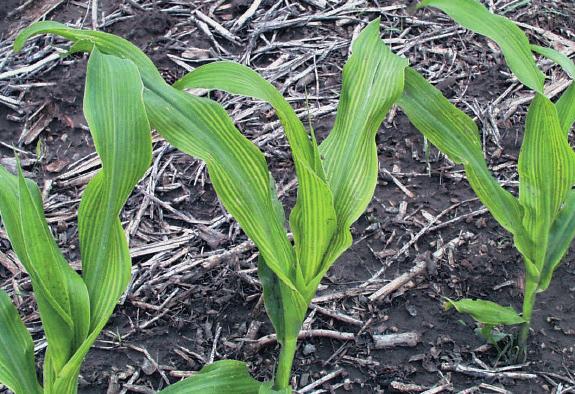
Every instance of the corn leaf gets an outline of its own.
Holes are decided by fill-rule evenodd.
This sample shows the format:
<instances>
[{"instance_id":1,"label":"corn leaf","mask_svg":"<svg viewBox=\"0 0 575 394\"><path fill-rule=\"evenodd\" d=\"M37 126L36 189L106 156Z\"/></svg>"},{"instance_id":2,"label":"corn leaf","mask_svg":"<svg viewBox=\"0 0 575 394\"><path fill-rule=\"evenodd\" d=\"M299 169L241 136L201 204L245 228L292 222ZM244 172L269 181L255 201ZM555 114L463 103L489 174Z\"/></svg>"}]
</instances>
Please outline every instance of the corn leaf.
<instances>
[{"instance_id":1,"label":"corn leaf","mask_svg":"<svg viewBox=\"0 0 575 394\"><path fill-rule=\"evenodd\" d=\"M143 86L136 66L130 61L103 54L95 48L91 54L88 63L84 101L84 111L96 149L102 161L102 169L89 183L82 197L78 214L80 246L84 278L90 297L91 316L90 335L60 372L54 392L67 392L75 386L82 360L96 338L108 320L119 298L125 290L130 279L131 261L125 236L118 215L135 185L144 174L151 162L151 142L150 127L146 115L143 100Z\"/></svg>"},{"instance_id":2,"label":"corn leaf","mask_svg":"<svg viewBox=\"0 0 575 394\"><path fill-rule=\"evenodd\" d=\"M336 220L332 193L326 181L318 149L314 139L309 137L303 125L291 107L276 88L255 72L241 64L230 62L215 62L203 66L189 73L173 85L177 88L197 88L220 89L235 94L253 97L270 103L275 110L284 128L293 156L299 186L296 204L290 215L290 224L294 237L296 256L299 270L296 274L303 277L303 282L298 286L300 289L316 276L327 248L336 229ZM231 74L235 78L228 78Z\"/></svg>"},{"instance_id":3,"label":"corn leaf","mask_svg":"<svg viewBox=\"0 0 575 394\"><path fill-rule=\"evenodd\" d=\"M0 214L14 250L30 276L35 293L37 302L49 347L45 358L44 385L50 388L58 372L66 363L87 336L89 328L89 302L87 290L81 278L67 263L57 246L44 217L41 197L37 186L31 181L24 179L19 170L19 176L14 176L0 166Z\"/></svg>"},{"instance_id":4,"label":"corn leaf","mask_svg":"<svg viewBox=\"0 0 575 394\"><path fill-rule=\"evenodd\" d=\"M557 102L556 105L562 130L567 134L575 121L575 84L573 82L561 96ZM562 67L567 74L573 79L575 79L575 63L565 55L551 48L537 46L535 45L530 45L533 51L548 58Z\"/></svg>"},{"instance_id":5,"label":"corn leaf","mask_svg":"<svg viewBox=\"0 0 575 394\"><path fill-rule=\"evenodd\" d=\"M501 325L513 325L525 323L525 320L511 307L505 307L491 301L470 299L463 299L456 301L447 298L443 308L447 310L453 307L459 312L471 315L475 320L483 324L492 326Z\"/></svg>"},{"instance_id":6,"label":"corn leaf","mask_svg":"<svg viewBox=\"0 0 575 394\"><path fill-rule=\"evenodd\" d=\"M545 263L541 272L541 277L539 285L539 291L543 291L547 289L549 285L554 272L567 252L575 236L575 190L570 190L565 201L550 230L548 246L545 259Z\"/></svg>"},{"instance_id":7,"label":"corn leaf","mask_svg":"<svg viewBox=\"0 0 575 394\"><path fill-rule=\"evenodd\" d=\"M518 161L519 185L519 200L524 209L524 226L529 234L532 241L533 249L530 254L532 262L540 272L545 266L551 227L575 181L575 154L570 147L564 133L561 128L556 108L551 101L542 95L536 94L527 114L525 133Z\"/></svg>"},{"instance_id":8,"label":"corn leaf","mask_svg":"<svg viewBox=\"0 0 575 394\"><path fill-rule=\"evenodd\" d=\"M427 7L437 8L449 15L456 22L466 28L489 38L498 44L509 67L522 83L537 92L543 94L544 75L535 63L528 40L523 31L507 18L493 14L477 0L423 0L418 4L418 8Z\"/></svg>"},{"instance_id":9,"label":"corn leaf","mask_svg":"<svg viewBox=\"0 0 575 394\"><path fill-rule=\"evenodd\" d=\"M83 275L90 293L92 320L91 330L107 320L119 298L127 286L130 276L131 265L124 234L118 215L130 194L151 163L151 143L150 126L147 119L143 103L143 88L137 68L132 62L115 57L102 54L95 48L90 57L87 70L87 80L84 98L84 113L89 125L97 152L102 162L102 169L90 182L84 194L79 210L79 232L82 257Z\"/></svg>"},{"instance_id":10,"label":"corn leaf","mask_svg":"<svg viewBox=\"0 0 575 394\"><path fill-rule=\"evenodd\" d=\"M295 290L296 265L294 252L285 232L285 217L283 211L276 209L278 202L272 187L274 183L269 174L264 156L259 149L239 132L221 106L210 100L188 95L166 84L151 62L144 53L127 41L110 34L69 28L64 25L46 22L34 24L22 32L15 42L16 47L21 46L28 37L42 33L55 33L76 42L89 40L99 51L133 60L139 70L144 84L144 100L151 125L169 142L182 151L205 161L214 187L224 206L236 219L244 231L256 244L266 263L285 285ZM80 47L84 49L90 49L84 42Z\"/></svg>"},{"instance_id":11,"label":"corn leaf","mask_svg":"<svg viewBox=\"0 0 575 394\"><path fill-rule=\"evenodd\" d=\"M18 51L22 49L26 41L30 38L37 35L50 33L58 35L67 39L77 44L71 48L71 52L83 51L88 52L96 45L99 50L106 54L112 54L130 60L135 63L143 80L148 81L163 81L161 75L150 59L140 50L128 41L120 37L110 34L97 31L77 29L71 28L61 23L50 21L43 21L35 23L24 29L19 33L14 42L14 50Z\"/></svg>"},{"instance_id":12,"label":"corn leaf","mask_svg":"<svg viewBox=\"0 0 575 394\"><path fill-rule=\"evenodd\" d=\"M573 61L568 57L564 54L558 51L551 48L535 45L531 45L531 50L536 53L545 57L560 65L570 78L575 79L575 65Z\"/></svg>"},{"instance_id":13,"label":"corn leaf","mask_svg":"<svg viewBox=\"0 0 575 394\"><path fill-rule=\"evenodd\" d=\"M463 164L470 184L482 203L486 206L497 221L515 236L516 242L522 252L529 254L532 250L530 240L525 231L522 223L523 217L523 209L516 198L502 187L489 171L484 159L477 127L473 120L453 105L442 95L440 91L427 82L419 73L412 69L407 69L405 76L405 88L403 94L398 103L410 120L427 139L456 163Z\"/></svg>"},{"instance_id":14,"label":"corn leaf","mask_svg":"<svg viewBox=\"0 0 575 394\"><path fill-rule=\"evenodd\" d=\"M159 393L164 394L258 394L260 388L262 384L251 377L245 364L239 361L227 360L221 360L204 367L196 374L177 383L171 385Z\"/></svg>"},{"instance_id":15,"label":"corn leaf","mask_svg":"<svg viewBox=\"0 0 575 394\"><path fill-rule=\"evenodd\" d=\"M15 251L31 276L48 342L44 371L45 390L49 393L75 392L78 374L83 358L107 321L130 278L130 260L127 243L118 215L132 189L145 172L151 162L151 146L150 127L146 117L143 101L143 87L137 67L130 61L102 54L94 49L88 63L84 110L97 150L102 160L103 169L89 184L83 195L79 211L79 230L84 280L70 268L57 249L42 215L40 194L33 183L22 178L18 181L4 170L0 171L0 183L7 186L0 193L0 205L8 206L20 203L19 215L0 206L3 219Z\"/></svg>"},{"instance_id":16,"label":"corn leaf","mask_svg":"<svg viewBox=\"0 0 575 394\"><path fill-rule=\"evenodd\" d=\"M558 114L564 134L568 134L572 126L575 121L575 82L572 82L571 84L555 104L557 109Z\"/></svg>"},{"instance_id":17,"label":"corn leaf","mask_svg":"<svg viewBox=\"0 0 575 394\"><path fill-rule=\"evenodd\" d=\"M8 295L2 290L0 290L0 383L6 386L12 391L17 394L38 394L42 393L42 389L36 377L36 370L34 360L34 346L32 338L18 314Z\"/></svg>"},{"instance_id":18,"label":"corn leaf","mask_svg":"<svg viewBox=\"0 0 575 394\"><path fill-rule=\"evenodd\" d=\"M379 19L375 19L363 30L352 46L352 54L344 66L342 90L333 128L328 136L318 148L324 160L324 167L328 183L332 191L337 220L337 231L324 258L321 268L309 286L314 293L321 279L333 263L352 243L350 227L366 209L374 194L379 169L375 136L390 108L400 96L404 86L404 71L408 64L408 60L392 53L379 36Z\"/></svg>"}]
</instances>

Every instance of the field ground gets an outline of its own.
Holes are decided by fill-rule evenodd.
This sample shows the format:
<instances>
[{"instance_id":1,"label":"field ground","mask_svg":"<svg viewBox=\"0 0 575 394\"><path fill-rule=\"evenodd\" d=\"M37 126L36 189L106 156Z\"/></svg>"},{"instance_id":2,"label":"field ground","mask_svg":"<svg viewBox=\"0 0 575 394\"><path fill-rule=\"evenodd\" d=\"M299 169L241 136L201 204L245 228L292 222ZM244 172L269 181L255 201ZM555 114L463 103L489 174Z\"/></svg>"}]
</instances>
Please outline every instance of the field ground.
<instances>
[{"instance_id":1,"label":"field ground","mask_svg":"<svg viewBox=\"0 0 575 394\"><path fill-rule=\"evenodd\" d=\"M78 266L78 245L75 216L81 191L99 164L81 111L86 57L79 55L60 60L56 50L68 45L57 38L43 36L30 41L21 54L10 51L15 33L32 21L45 18L118 34L134 42L150 56L170 83L190 69L214 60L231 59L250 65L279 87L304 118L309 111L317 135L324 139L333 123L340 87L341 70L349 51L351 39L367 21L381 16L382 35L393 49L404 56L458 106L477 119L491 169L510 190L517 192L516 165L529 93L510 76L496 45L459 27L439 12L427 10L414 13L401 1L286 0L282 1L222 0L97 0L96 18L92 20L93 0L6 0L0 4L0 164L15 167L14 150L18 151L27 173L43 190L46 214L67 257ZM575 393L575 253L569 253L548 291L538 297L528 363L501 370L504 360L475 334L472 320L442 309L442 297L482 297L520 308L523 267L510 236L485 211L469 187L461 167L452 164L432 148L426 160L424 140L400 111L392 111L377 137L381 172L376 194L367 211L353 227L354 246L328 271L306 322L307 337L301 341L294 367L295 384L302 392L371 393L415 392L510 393ZM83 366L80 393L151 393L216 359L233 358L247 361L257 379L270 379L279 348L264 337L273 331L261 302L261 289L256 273L257 251L219 204L202 163L178 152L159 137L155 138L153 166L130 199L122 215L133 255L133 279L130 289ZM263 149L285 204L293 205L296 188L289 148L272 110L266 105L214 92L211 96L223 103L242 131ZM520 23L532 41L553 47L571 56L575 51L575 4L570 0L489 0L493 10ZM0 285L12 296L34 337L40 355L45 344L29 281L10 248L6 235L0 228ZM560 69L543 60L551 93L557 96L570 82ZM416 346L380 348L381 335L411 333L418 339ZM420 268L402 285L374 301L373 293L414 266ZM253 3L261 3L252 16L243 18ZM226 30L216 30L210 19Z\"/></svg>"}]
</instances>

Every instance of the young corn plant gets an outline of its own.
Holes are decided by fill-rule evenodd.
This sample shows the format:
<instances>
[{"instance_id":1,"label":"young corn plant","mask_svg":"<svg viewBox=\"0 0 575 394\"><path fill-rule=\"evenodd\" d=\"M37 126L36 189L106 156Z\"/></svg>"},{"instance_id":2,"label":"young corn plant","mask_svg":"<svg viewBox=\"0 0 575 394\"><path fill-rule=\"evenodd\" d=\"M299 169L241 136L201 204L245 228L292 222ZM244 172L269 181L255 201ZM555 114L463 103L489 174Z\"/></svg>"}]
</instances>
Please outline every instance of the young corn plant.
<instances>
[{"instance_id":1,"label":"young corn plant","mask_svg":"<svg viewBox=\"0 0 575 394\"><path fill-rule=\"evenodd\" d=\"M406 69L404 92L397 103L426 138L455 163L462 164L471 187L496 220L513 235L514 244L522 256L525 268L523 309L521 314L510 307L505 307L489 301L464 299L456 301L448 300L445 307L454 307L460 312L469 314L484 326L484 334L496 325L521 325L516 356L520 359L524 359L536 294L547 289L554 273L575 237L575 192L572 188L575 182L575 154L568 143L568 133L575 119L575 83L571 85L554 104L544 93L544 75L534 60L532 51L548 57L561 65L571 77L575 77L575 65L565 56L551 49L530 45L526 36L514 23L504 17L492 14L476 0L422 0L417 7L435 7L446 13L462 26L489 38L498 44L509 67L520 82L535 91L535 96L528 110L524 136L518 162L519 194L517 198L502 187L489 171L485 160L477 127L473 120L453 105L418 73L410 68Z\"/></svg>"},{"instance_id":2,"label":"young corn plant","mask_svg":"<svg viewBox=\"0 0 575 394\"><path fill-rule=\"evenodd\" d=\"M40 191L35 183L24 178L20 169L15 176L0 166L0 216L13 248L30 277L48 345L44 358L43 385L39 383L36 375L33 340L7 294L0 289L0 382L17 394L54 393L75 393L81 364L87 352L108 320L119 298L126 288L131 276L131 267L127 242L118 216L131 191L149 166L151 159L151 145L150 128L143 103L143 86L133 62L103 54L95 48L88 63L84 104L84 112L98 153L102 162L102 169L89 183L82 197L78 214L78 226L82 264L82 276L75 272L68 264L53 238L44 216Z\"/></svg>"},{"instance_id":3,"label":"young corn plant","mask_svg":"<svg viewBox=\"0 0 575 394\"><path fill-rule=\"evenodd\" d=\"M290 105L272 85L247 67L231 62L218 62L199 67L171 86L166 83L148 57L128 41L113 35L94 31L74 29L55 22L39 22L24 30L15 41L16 50L23 46L25 40L36 34L53 33L74 41L71 52L97 50L108 55L128 60L136 66L144 87L143 101L150 125L175 147L206 162L211 181L221 202L257 246L260 256L258 265L266 309L276 331L281 350L274 380L260 386L261 392L291 392L290 376L299 333L309 305L323 276L334 262L352 243L350 227L364 211L372 197L377 182L378 162L375 135L391 106L402 93L406 60L393 54L379 37L379 19L369 24L358 37L353 46L353 53L344 67L342 92L334 126L327 138L319 146L312 131L308 133ZM181 89L192 88L216 89L265 101L273 107L282 124L291 149L299 186L296 203L289 216L289 225L294 237L293 243L288 239L284 209L278 199L264 156L257 146L244 137L220 105L212 100L187 94ZM168 388L163 392L184 392L194 385L193 381L185 380ZM233 388L208 392L239 393L238 388L231 379L222 379ZM218 368L212 367L209 372L217 374ZM253 392L251 386L244 392Z\"/></svg>"}]
</instances>

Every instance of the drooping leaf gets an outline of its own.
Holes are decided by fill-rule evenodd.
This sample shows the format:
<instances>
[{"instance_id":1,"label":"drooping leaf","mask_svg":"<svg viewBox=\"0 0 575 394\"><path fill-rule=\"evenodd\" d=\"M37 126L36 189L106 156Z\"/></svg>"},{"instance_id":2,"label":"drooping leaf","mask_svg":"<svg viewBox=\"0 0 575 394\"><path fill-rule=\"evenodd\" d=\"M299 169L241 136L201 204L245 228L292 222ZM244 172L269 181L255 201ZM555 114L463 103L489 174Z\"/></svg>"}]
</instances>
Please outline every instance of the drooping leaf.
<instances>
[{"instance_id":1,"label":"drooping leaf","mask_svg":"<svg viewBox=\"0 0 575 394\"><path fill-rule=\"evenodd\" d=\"M291 107L276 88L251 69L235 62L215 62L202 66L187 74L173 85L178 89L197 88L220 89L235 94L253 97L270 103L274 108L283 126L292 151L299 186L296 204L290 216L290 223L294 238L296 256L299 270L296 274L303 276L303 286L316 275L335 230L336 220L332 194L326 181L318 149L313 138L309 137L303 125ZM228 78L231 74L235 78Z\"/></svg>"},{"instance_id":2,"label":"drooping leaf","mask_svg":"<svg viewBox=\"0 0 575 394\"><path fill-rule=\"evenodd\" d=\"M242 362L230 360L221 360L204 367L196 374L177 383L176 383L159 392L163 394L258 394L261 383L251 377L246 365Z\"/></svg>"},{"instance_id":3,"label":"drooping leaf","mask_svg":"<svg viewBox=\"0 0 575 394\"><path fill-rule=\"evenodd\" d=\"M470 184L481 201L500 224L514 235L516 242L522 253L531 253L531 242L525 231L522 223L523 215L523 210L517 199L502 187L489 171L484 158L477 127L473 120L453 105L442 95L440 91L427 82L419 73L412 69L407 69L405 76L405 88L402 96L399 100L398 104L417 128L429 141L456 163L463 164Z\"/></svg>"},{"instance_id":4,"label":"drooping leaf","mask_svg":"<svg viewBox=\"0 0 575 394\"><path fill-rule=\"evenodd\" d=\"M493 326L500 325L513 325L525 323L525 320L511 307L505 307L491 301L475 299L463 299L455 301L448 298L444 304L444 308L447 310L453 307L460 313L468 314L480 323Z\"/></svg>"},{"instance_id":5,"label":"drooping leaf","mask_svg":"<svg viewBox=\"0 0 575 394\"><path fill-rule=\"evenodd\" d=\"M232 214L249 237L255 242L268 265L280 279L290 287L295 289L292 279L296 267L294 254L284 227L285 218L274 209L276 197L272 192L270 185L272 183L263 154L235 128L232 121L219 104L209 100L188 95L167 85L146 55L131 43L111 34L69 28L63 25L49 22L43 23L39 22L24 30L16 40L15 47L22 46L26 39L36 34L55 33L73 41L90 41L102 52L132 60L138 68L144 83L144 99L151 126L157 129L167 141L184 152L205 161L214 187L224 206Z\"/></svg>"},{"instance_id":6,"label":"drooping leaf","mask_svg":"<svg viewBox=\"0 0 575 394\"><path fill-rule=\"evenodd\" d=\"M17 310L11 302L10 298L4 291L0 289L0 383L6 386L16 394L42 394L42 389L37 379L34 358L34 345L31 336L19 316Z\"/></svg>"},{"instance_id":7,"label":"drooping leaf","mask_svg":"<svg viewBox=\"0 0 575 394\"><path fill-rule=\"evenodd\" d=\"M72 48L76 51L91 51L94 45L102 52L106 54L112 54L130 60L135 63L143 79L148 82L159 82L163 81L161 75L150 59L139 49L128 41L120 37L107 33L90 30L75 29L54 21L43 21L34 23L20 32L14 42L14 50L17 51L21 50L28 39L39 34L55 34L63 37L75 43L81 43Z\"/></svg>"},{"instance_id":8,"label":"drooping leaf","mask_svg":"<svg viewBox=\"0 0 575 394\"><path fill-rule=\"evenodd\" d=\"M575 65L573 61L568 57L564 54L554 49L548 47L544 47L536 45L531 45L531 50L551 60L563 68L564 71L568 74L570 78L575 79Z\"/></svg>"},{"instance_id":9,"label":"drooping leaf","mask_svg":"<svg viewBox=\"0 0 575 394\"><path fill-rule=\"evenodd\" d=\"M507 18L492 13L477 0L423 0L418 4L418 8L427 7L437 8L449 15L456 22L466 28L487 37L496 42L501 49L507 64L512 71L522 83L537 92L543 94L544 75L535 63L528 40L523 31Z\"/></svg>"},{"instance_id":10,"label":"drooping leaf","mask_svg":"<svg viewBox=\"0 0 575 394\"><path fill-rule=\"evenodd\" d=\"M575 154L572 150L561 128L556 108L551 101L542 95L536 94L527 114L525 133L518 161L519 185L519 201L524 209L523 224L532 241L533 249L530 254L532 262L540 272L545 264L549 238L549 233L552 225L575 180Z\"/></svg>"},{"instance_id":11,"label":"drooping leaf","mask_svg":"<svg viewBox=\"0 0 575 394\"><path fill-rule=\"evenodd\" d=\"M238 222L246 234L254 241L270 268L289 286L296 289L292 279L296 270L295 257L284 227L285 218L274 207L277 196L273 194L270 177L265 159L261 151L235 128L232 121L222 108L213 101L189 95L166 85L147 88L144 96L148 113L152 126L157 129L168 142L189 155L200 158L206 162L210 178L221 202Z\"/></svg>"}]
</instances>

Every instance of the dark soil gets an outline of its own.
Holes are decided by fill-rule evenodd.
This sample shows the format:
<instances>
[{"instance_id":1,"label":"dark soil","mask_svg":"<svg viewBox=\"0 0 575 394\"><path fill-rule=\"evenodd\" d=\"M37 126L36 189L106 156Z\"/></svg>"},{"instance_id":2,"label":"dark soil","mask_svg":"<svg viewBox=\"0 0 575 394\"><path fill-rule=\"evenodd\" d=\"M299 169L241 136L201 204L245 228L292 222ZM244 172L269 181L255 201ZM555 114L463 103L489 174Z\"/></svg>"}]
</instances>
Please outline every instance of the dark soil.
<instances>
[{"instance_id":1,"label":"dark soil","mask_svg":"<svg viewBox=\"0 0 575 394\"><path fill-rule=\"evenodd\" d=\"M394 381L433 387L447 374L456 392L481 383L494 384L516 393L545 393L554 386L540 377L534 380L489 379L444 371L441 364L461 362L471 365L474 354L492 367L499 354L475 334L473 320L442 308L443 298L484 298L521 309L523 265L509 234L485 213L424 234L406 255L390 263L382 278L388 281L413 267L415 257L431 253L455 238L472 233L437 262L436 271L404 287L383 302L371 303L365 296L351 297L324 305L366 322L359 339L354 343L322 338L301 341L293 371L299 387L341 367L345 373L323 387L329 391L332 384L349 381L335 392L371 393L394 392L390 385ZM255 267L254 250L210 269L199 267L171 278L160 287L139 284L119 307L83 366L80 393L114 393L133 376L131 384L156 390L166 386L160 370L173 382L178 380L168 373L174 370L192 371L201 368L211 351L218 331L215 359L234 358L247 361L256 379L271 379L279 348L272 346L255 352L241 342L253 321L263 322L257 337L273 332L260 301L261 288L245 278L244 271ZM355 243L328 272L319 295L355 287L366 281L386 263L386 252L398 250L428 222L428 215L435 216L454 204L461 204L440 220L444 221L482 208L465 179L454 175L463 173L432 148L428 164L422 137L399 112L392 122L384 125L377 137L381 167L388 169L416 196L410 199L383 172L370 208L353 227ZM24 92L25 110L20 114L0 104L0 141L41 156L27 169L40 186L95 150L81 112L86 56L77 55L32 78L36 81L57 83L53 86L38 87ZM575 254L572 250L558 270L549 290L538 296L530 342L529 365L521 369L527 372L551 372L572 380L575 369ZM165 35L185 19L158 10L146 11L130 8L131 18L114 23L105 30L131 40L152 58L168 81L173 82L184 71L167 57L178 47ZM491 50L470 48L466 64L468 75L446 80L439 85L450 99L464 96L485 106L510 86ZM205 185L193 182L199 162L167 149L171 155L170 172L184 184L179 190L157 192L156 197L175 202L174 207L199 219L210 220L223 212L207 179ZM499 125L499 147L490 136L485 143L491 167L502 166L497 176L508 181L516 180L515 166L521 140L524 106L512 118ZM534 2L531 12L522 8L507 15L560 34L574 18L542 18L547 6ZM187 259L213 250L231 248L246 239L232 221L221 230L226 239L215 246L204 239L189 241ZM284 140L271 142L264 149L279 185L287 184L293 176ZM415 331L423 336L417 347L374 350L371 335ZM340 69L347 55L347 48L331 53L320 71L327 75L321 82L320 90L339 91ZM24 147L19 141L26 117L42 105L48 125L34 142ZM22 1L8 0L0 3L0 37L10 31L19 20L27 20L27 8L17 15L7 16ZM66 22L85 17L86 9L66 0L49 15L50 19ZM143 308L141 301L159 306L174 289L181 291L168 312L144 330L137 326L157 315L157 310ZM154 221L163 223L142 231L151 237L171 225L190 228L188 224L150 209ZM360 329L316 313L312 327L357 333ZM55 229L62 247L75 245L77 241L73 221ZM317 135L324 138L333 123L333 113L313 120ZM142 278L152 278L158 274L145 256L134 259ZM482 46L482 42L465 35L447 44L465 54L460 45ZM130 222L143 197L137 193L129 200L123 219ZM187 41L190 47L209 49L213 43L198 32ZM307 27L282 30L282 40L299 39L308 35ZM106 15L129 3L110 0L101 2ZM252 2L232 1L231 13L237 18ZM76 198L80 187L56 188L53 193ZM243 49L232 44L223 46L235 57L243 53ZM152 368L140 349L145 349L160 366ZM0 159L14 156L9 148L0 145ZM0 279L9 283L12 275L0 265ZM423 64L420 52L408 54L413 64ZM137 235L131 239L132 246L145 244L148 239ZM261 56L256 63L263 67L275 59ZM259 119L269 119L268 107L254 115ZM289 204L296 195L292 187L283 199ZM407 202L406 216L398 218L399 206ZM10 244L0 238L0 251L7 252ZM34 309L30 297L21 310ZM79 258L73 249L66 252L72 260ZM240 127L248 130L251 121L242 121Z\"/></svg>"}]
</instances>

